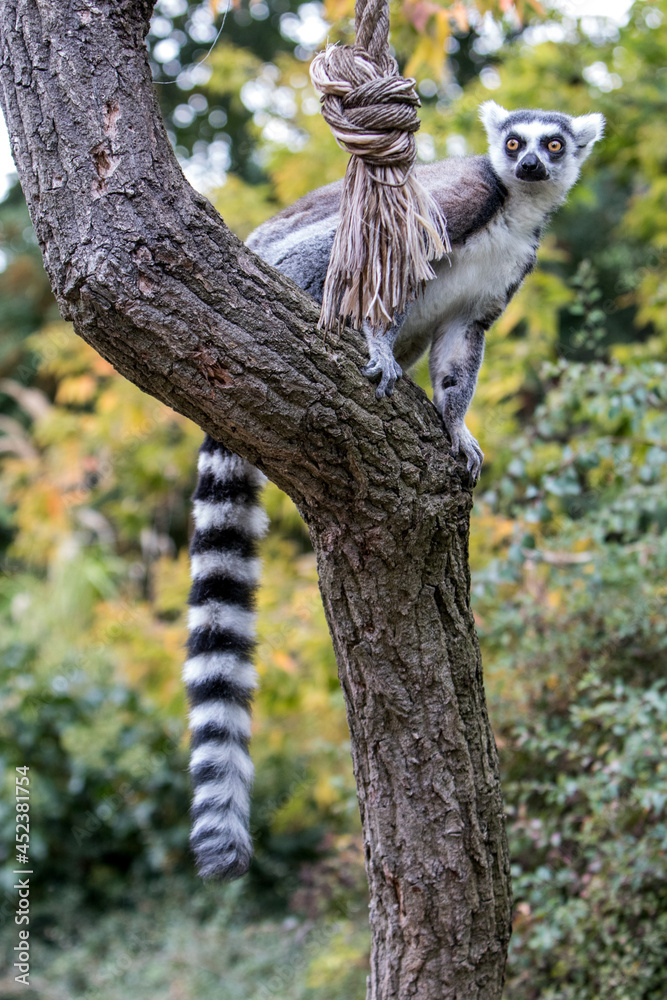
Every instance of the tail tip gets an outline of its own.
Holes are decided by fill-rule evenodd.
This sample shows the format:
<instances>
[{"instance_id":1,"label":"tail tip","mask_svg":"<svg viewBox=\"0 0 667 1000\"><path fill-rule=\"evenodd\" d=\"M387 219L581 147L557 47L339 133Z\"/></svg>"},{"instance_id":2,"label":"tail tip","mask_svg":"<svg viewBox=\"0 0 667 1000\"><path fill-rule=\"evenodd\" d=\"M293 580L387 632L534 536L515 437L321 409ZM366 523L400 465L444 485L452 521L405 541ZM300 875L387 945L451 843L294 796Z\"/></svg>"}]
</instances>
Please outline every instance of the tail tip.
<instances>
[{"instance_id":1,"label":"tail tip","mask_svg":"<svg viewBox=\"0 0 667 1000\"><path fill-rule=\"evenodd\" d=\"M243 846L230 846L222 851L218 845L200 845L195 850L198 874L205 880L226 881L232 881L240 878L246 874L250 866L252 855L251 850Z\"/></svg>"}]
</instances>

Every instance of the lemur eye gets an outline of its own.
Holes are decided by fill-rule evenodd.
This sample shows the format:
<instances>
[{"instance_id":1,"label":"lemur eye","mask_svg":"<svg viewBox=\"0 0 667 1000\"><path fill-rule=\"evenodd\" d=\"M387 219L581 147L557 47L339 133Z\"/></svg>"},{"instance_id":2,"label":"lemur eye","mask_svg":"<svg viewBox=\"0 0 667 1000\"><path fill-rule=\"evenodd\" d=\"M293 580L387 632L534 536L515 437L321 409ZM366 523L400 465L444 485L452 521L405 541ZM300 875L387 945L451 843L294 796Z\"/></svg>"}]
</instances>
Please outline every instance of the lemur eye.
<instances>
[{"instance_id":1,"label":"lemur eye","mask_svg":"<svg viewBox=\"0 0 667 1000\"><path fill-rule=\"evenodd\" d=\"M519 141L515 138L509 138L506 142L506 147L508 151L514 152L518 150L520 145Z\"/></svg>"},{"instance_id":2,"label":"lemur eye","mask_svg":"<svg viewBox=\"0 0 667 1000\"><path fill-rule=\"evenodd\" d=\"M551 139L548 144L548 150L553 153L560 152L563 148L563 144L560 140L556 139Z\"/></svg>"}]
</instances>

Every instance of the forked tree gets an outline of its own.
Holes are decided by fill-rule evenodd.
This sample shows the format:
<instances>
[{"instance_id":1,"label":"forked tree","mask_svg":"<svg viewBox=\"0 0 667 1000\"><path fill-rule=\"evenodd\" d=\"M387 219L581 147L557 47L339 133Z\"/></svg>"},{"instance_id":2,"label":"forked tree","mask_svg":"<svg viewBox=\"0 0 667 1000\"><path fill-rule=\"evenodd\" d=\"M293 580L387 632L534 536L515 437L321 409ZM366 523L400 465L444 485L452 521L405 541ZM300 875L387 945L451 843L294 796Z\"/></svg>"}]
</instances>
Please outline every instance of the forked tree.
<instances>
[{"instance_id":1,"label":"forked tree","mask_svg":"<svg viewBox=\"0 0 667 1000\"><path fill-rule=\"evenodd\" d=\"M368 1000L498 1000L502 993L511 911L509 864L497 754L485 704L480 655L469 599L468 531L472 498L463 462L452 459L440 418L422 390L403 378L391 399L379 400L361 370L365 360L360 337L347 327L334 337L317 330L317 310L306 294L255 256L230 232L209 202L188 185L173 154L157 104L144 42L153 0L4 0L0 6L0 97L21 182L61 315L120 373L256 465L293 499L307 524L317 557L321 590L346 702L371 898L372 950Z\"/></svg>"}]
</instances>

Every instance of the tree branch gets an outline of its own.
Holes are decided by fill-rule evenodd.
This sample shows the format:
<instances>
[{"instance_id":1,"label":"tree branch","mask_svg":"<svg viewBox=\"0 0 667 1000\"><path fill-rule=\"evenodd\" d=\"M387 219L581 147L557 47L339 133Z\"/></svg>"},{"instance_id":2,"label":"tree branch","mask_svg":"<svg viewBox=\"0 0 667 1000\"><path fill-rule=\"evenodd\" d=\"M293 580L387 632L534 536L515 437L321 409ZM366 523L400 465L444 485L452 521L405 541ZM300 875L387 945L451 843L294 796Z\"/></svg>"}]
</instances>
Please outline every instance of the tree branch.
<instances>
[{"instance_id":1,"label":"tree branch","mask_svg":"<svg viewBox=\"0 0 667 1000\"><path fill-rule=\"evenodd\" d=\"M327 346L315 326L317 315L311 299L249 251L226 227L209 202L189 187L172 152L157 105L142 38L148 5L9 0L3 11L1 93L16 162L45 263L63 316L73 321L76 331L131 381L185 415L261 467L302 506L311 495L337 503L349 498L362 464L358 443L373 425L378 446L386 419L395 422L400 438L407 433L406 419L440 456L441 428L436 412L424 404L422 392L405 382L397 402L380 405L359 370L363 360L357 339L349 330ZM335 468L322 469L321 443L333 435L341 454ZM374 463L384 472L389 449L384 443ZM424 410L418 429L411 414ZM441 472L450 476L449 461Z\"/></svg>"},{"instance_id":2,"label":"tree branch","mask_svg":"<svg viewBox=\"0 0 667 1000\"><path fill-rule=\"evenodd\" d=\"M450 458L438 415L419 388L402 379L392 400L376 401L373 388L359 373L363 360L357 336L348 329L328 344L316 328L317 312L310 298L247 250L229 231L209 203L188 186L169 145L152 86L143 40L152 6L145 0L4 0L0 10L0 96L23 189L61 313L123 375L196 423L261 469L293 498L307 520L318 558L322 593L345 692L367 852L374 945L369 996L381 1000L499 999L502 988L510 911L509 869L496 750L485 709L479 653L469 602L467 539L471 494L461 465Z\"/></svg>"}]
</instances>

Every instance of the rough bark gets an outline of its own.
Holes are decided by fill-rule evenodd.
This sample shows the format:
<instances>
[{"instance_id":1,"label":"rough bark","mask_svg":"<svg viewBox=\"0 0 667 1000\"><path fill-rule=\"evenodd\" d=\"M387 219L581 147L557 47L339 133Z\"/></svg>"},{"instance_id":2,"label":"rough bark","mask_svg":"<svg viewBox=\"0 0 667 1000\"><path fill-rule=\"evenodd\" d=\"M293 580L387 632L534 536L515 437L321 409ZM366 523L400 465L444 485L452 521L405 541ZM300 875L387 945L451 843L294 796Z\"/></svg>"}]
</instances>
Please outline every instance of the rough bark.
<instances>
[{"instance_id":1,"label":"rough bark","mask_svg":"<svg viewBox=\"0 0 667 1000\"><path fill-rule=\"evenodd\" d=\"M316 329L317 311L305 294L254 256L230 233L209 203L188 186L170 149L152 87L143 41L152 4L147 0L5 0L0 4L0 93L19 174L51 281L63 315L118 371L256 464L294 499L308 524L317 554L321 588L347 706L370 882L373 947L368 995L373 1000L497 1000L501 996L510 917L509 867L496 750L485 707L480 656L470 608L467 544L471 495L461 466L450 458L437 412L418 388L402 379L392 400L375 401L373 389L359 373L363 360L357 335L348 331L328 343Z\"/></svg>"}]
</instances>

